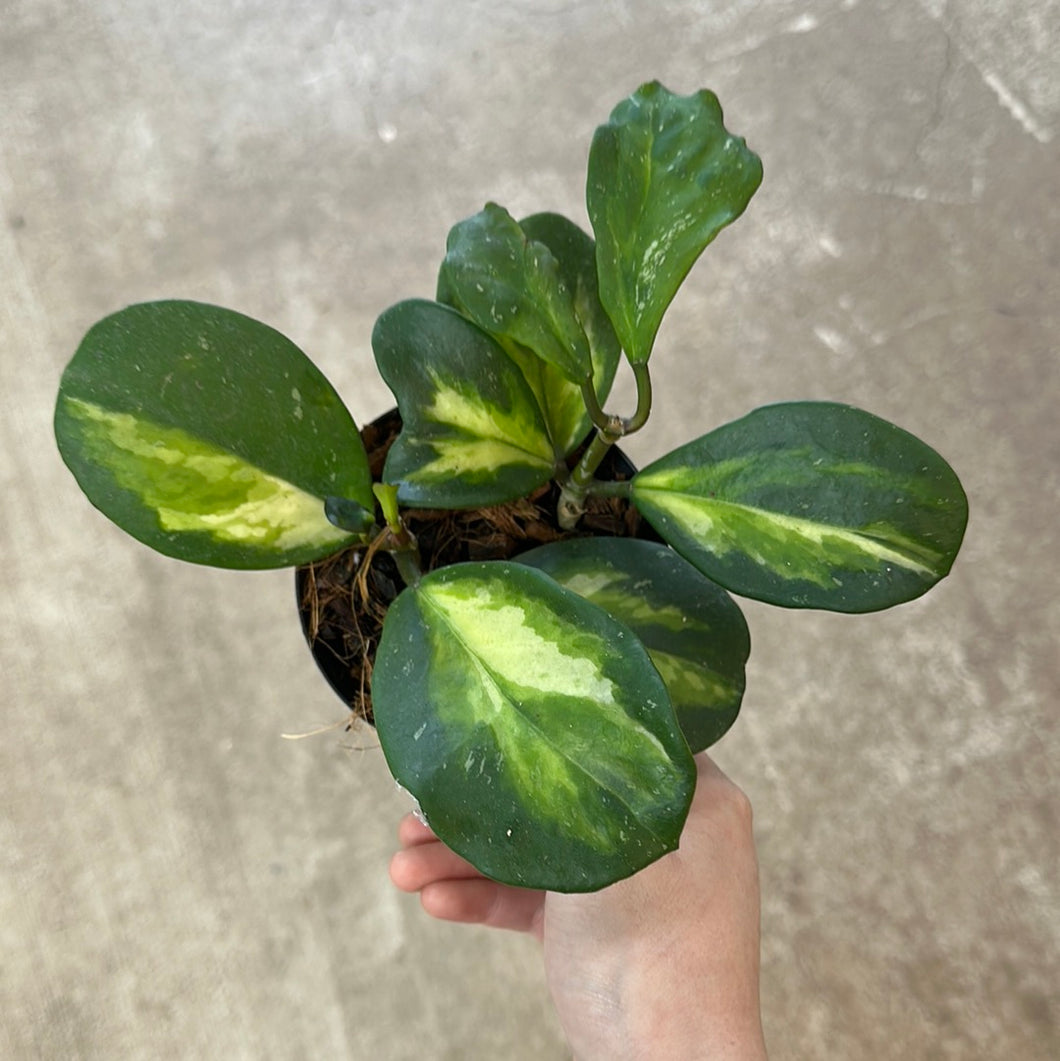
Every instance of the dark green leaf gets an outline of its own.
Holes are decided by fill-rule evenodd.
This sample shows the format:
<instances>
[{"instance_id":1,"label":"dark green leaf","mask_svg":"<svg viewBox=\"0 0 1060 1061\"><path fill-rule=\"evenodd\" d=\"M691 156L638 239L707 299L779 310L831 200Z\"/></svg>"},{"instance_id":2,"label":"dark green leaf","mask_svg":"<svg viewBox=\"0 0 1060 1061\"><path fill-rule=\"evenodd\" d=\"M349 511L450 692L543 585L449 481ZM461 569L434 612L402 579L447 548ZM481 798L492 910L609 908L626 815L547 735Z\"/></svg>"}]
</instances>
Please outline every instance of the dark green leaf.
<instances>
[{"instance_id":1,"label":"dark green leaf","mask_svg":"<svg viewBox=\"0 0 1060 1061\"><path fill-rule=\"evenodd\" d=\"M656 81L645 85L615 108L608 123L597 128L590 152L587 188L588 211L595 232L601 297L630 361L640 364L648 360L663 314L694 262L719 231L742 213L762 179L761 162L742 140L726 132L718 99L706 89L686 97L675 96Z\"/></svg>"},{"instance_id":2,"label":"dark green leaf","mask_svg":"<svg viewBox=\"0 0 1060 1061\"><path fill-rule=\"evenodd\" d=\"M685 738L693 752L701 751L717 741L737 718L745 686L745 666L750 649L749 633L741 611L726 592L701 574L670 549L657 543L626 538L585 538L558 542L518 555L518 562L543 570L564 587L586 598L626 625L647 648L650 658L665 682Z\"/></svg>"},{"instance_id":3,"label":"dark green leaf","mask_svg":"<svg viewBox=\"0 0 1060 1061\"><path fill-rule=\"evenodd\" d=\"M598 401L603 404L608 397L621 355L621 346L599 298L594 241L574 223L556 213L541 213L521 220L520 225L527 237L545 245L553 255L557 263L561 282L572 295L574 312L588 340L593 368L593 384ZM591 428L580 387L569 382L550 365L534 358L541 379L536 388L558 452L567 457L584 439ZM523 367L529 381L533 370Z\"/></svg>"},{"instance_id":4,"label":"dark green leaf","mask_svg":"<svg viewBox=\"0 0 1060 1061\"><path fill-rule=\"evenodd\" d=\"M956 475L941 457L916 437L866 412L840 404L807 402L767 406L685 445L639 472L633 480L633 502L665 539L709 577L737 593L781 605L855 612L878 610L918 597L948 573L961 543L967 518L967 501Z\"/></svg>"},{"instance_id":5,"label":"dark green leaf","mask_svg":"<svg viewBox=\"0 0 1060 1061\"><path fill-rule=\"evenodd\" d=\"M56 437L63 457L91 502L129 533L162 553L195 562L235 568L266 568L304 563L336 551L352 538L327 521L323 498L339 493L371 508L373 502L366 455L354 422L329 383L298 348L274 329L230 310L188 301L166 301L133 305L99 322L88 332L63 376L55 416Z\"/></svg>"},{"instance_id":6,"label":"dark green leaf","mask_svg":"<svg viewBox=\"0 0 1060 1061\"><path fill-rule=\"evenodd\" d=\"M446 255L441 268L440 284L452 304L489 334L519 343L555 367L568 380L578 385L592 374L589 344L574 309L574 292L567 287L553 253L543 243L529 239L519 225L502 207L490 202L481 212L453 227L449 235Z\"/></svg>"},{"instance_id":7,"label":"dark green leaf","mask_svg":"<svg viewBox=\"0 0 1060 1061\"><path fill-rule=\"evenodd\" d=\"M627 627L540 572L515 563L459 564L434 571L403 593L389 609L373 673L372 694L379 737L393 776L417 798L433 831L447 844L489 877L515 885L566 891L589 891L628 875L676 847L694 787L695 768L660 679L641 644Z\"/></svg>"},{"instance_id":8,"label":"dark green leaf","mask_svg":"<svg viewBox=\"0 0 1060 1061\"><path fill-rule=\"evenodd\" d=\"M325 500L325 513L328 519L334 526L359 536L364 536L369 534L375 526L375 520L373 512L346 498L329 496Z\"/></svg>"},{"instance_id":9,"label":"dark green leaf","mask_svg":"<svg viewBox=\"0 0 1060 1061\"><path fill-rule=\"evenodd\" d=\"M537 401L518 368L491 337L450 308L424 300L408 300L389 308L377 321L372 338L378 369L396 396L404 427L388 454L383 479L398 486L402 504L447 508L473 507L496 504L526 495L551 478L555 457Z\"/></svg>"},{"instance_id":10,"label":"dark green leaf","mask_svg":"<svg viewBox=\"0 0 1060 1061\"><path fill-rule=\"evenodd\" d=\"M610 390L621 354L620 344L599 299L596 277L595 245L592 239L572 222L558 214L541 213L522 220L519 224L527 238L543 244L555 257L561 282L572 295L574 312L588 340L593 368L593 384L599 403L605 402ZM506 336L493 336L518 366L538 401L557 457L566 457L583 442L591 426L580 386L570 382L555 366L539 357L528 348ZM437 300L461 311L460 302L449 283L447 270L443 268L439 276Z\"/></svg>"}]
</instances>

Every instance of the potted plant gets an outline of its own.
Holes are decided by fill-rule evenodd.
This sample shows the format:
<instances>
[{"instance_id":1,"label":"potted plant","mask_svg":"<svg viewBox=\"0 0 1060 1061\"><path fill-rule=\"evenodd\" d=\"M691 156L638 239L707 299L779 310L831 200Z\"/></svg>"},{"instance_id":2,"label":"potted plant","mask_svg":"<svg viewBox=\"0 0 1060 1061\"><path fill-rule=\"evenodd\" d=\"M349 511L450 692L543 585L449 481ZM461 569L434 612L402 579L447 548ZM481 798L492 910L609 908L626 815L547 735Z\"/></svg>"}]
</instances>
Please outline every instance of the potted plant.
<instances>
[{"instance_id":1,"label":"potted plant","mask_svg":"<svg viewBox=\"0 0 1060 1061\"><path fill-rule=\"evenodd\" d=\"M562 216L540 213L518 222L494 203L450 231L435 298L401 301L380 315L372 336L376 362L397 400L399 420L362 436L332 387L301 351L275 330L232 311L182 300L132 305L91 327L63 375L54 420L62 456L93 504L136 538L171 557L231 568L297 567L314 605L325 573L342 588L352 624L377 622L356 662L388 765L441 839L488 876L515 885L570 891L592 890L632 873L677 846L695 780L692 753L712 744L735 719L742 696L749 641L743 617L727 591L788 607L864 613L912 600L949 572L963 536L968 506L958 478L938 454L905 431L856 408L822 401L770 405L705 434L642 468L601 474L621 439L642 427L650 412L654 341L664 312L704 247L744 210L762 178L760 159L725 128L717 98L706 90L682 98L651 82L620 103L594 136L588 159L587 206L595 240ZM606 410L611 381L624 358L636 382L636 406L627 417Z\"/></svg>"}]
</instances>

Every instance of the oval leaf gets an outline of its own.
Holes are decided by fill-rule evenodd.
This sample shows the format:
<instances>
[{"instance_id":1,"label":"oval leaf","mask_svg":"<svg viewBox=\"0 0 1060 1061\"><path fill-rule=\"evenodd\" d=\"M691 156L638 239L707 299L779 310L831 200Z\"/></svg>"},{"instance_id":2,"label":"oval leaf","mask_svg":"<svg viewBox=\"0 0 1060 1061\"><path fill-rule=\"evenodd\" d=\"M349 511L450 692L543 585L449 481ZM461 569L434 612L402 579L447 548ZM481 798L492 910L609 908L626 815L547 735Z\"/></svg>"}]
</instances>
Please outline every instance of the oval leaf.
<instances>
[{"instance_id":1,"label":"oval leaf","mask_svg":"<svg viewBox=\"0 0 1060 1061\"><path fill-rule=\"evenodd\" d=\"M663 686L643 647L626 627L540 572L515 564L497 562L448 566L431 573L397 599L388 612L371 682L376 726L391 772L417 799L436 835L486 875L509 884L566 891L591 891L628 875L676 847L694 787L695 768Z\"/></svg>"},{"instance_id":2,"label":"oval leaf","mask_svg":"<svg viewBox=\"0 0 1060 1061\"><path fill-rule=\"evenodd\" d=\"M324 498L340 494L370 508L373 504L367 458L355 424L330 384L297 347L274 329L230 310L188 301L166 301L133 305L99 322L88 332L63 375L55 415L55 431L61 454L92 503L130 534L162 553L189 561L233 568L262 568L296 565L328 555L352 540L350 534L335 527L325 515Z\"/></svg>"},{"instance_id":3,"label":"oval leaf","mask_svg":"<svg viewBox=\"0 0 1060 1061\"><path fill-rule=\"evenodd\" d=\"M967 519L967 501L955 473L936 452L907 432L864 411L833 403L804 402L767 406L676 450L633 477L633 501L664 539L711 578L735 592L783 606L861 612L881 609L918 597L948 573L959 548Z\"/></svg>"},{"instance_id":4,"label":"oval leaf","mask_svg":"<svg viewBox=\"0 0 1060 1061\"><path fill-rule=\"evenodd\" d=\"M517 342L554 366L568 380L578 384L592 374L589 344L574 309L573 296L551 251L543 243L530 239L505 209L490 202L481 212L453 227L447 239L447 252L440 271L440 283L454 306L488 333Z\"/></svg>"},{"instance_id":5,"label":"oval leaf","mask_svg":"<svg viewBox=\"0 0 1060 1061\"><path fill-rule=\"evenodd\" d=\"M556 460L538 404L518 368L491 337L449 307L423 300L407 300L387 309L376 322L372 340L379 371L396 396L404 427L388 453L383 479L397 485L402 504L447 508L475 507L500 503L527 495L550 479Z\"/></svg>"},{"instance_id":6,"label":"oval leaf","mask_svg":"<svg viewBox=\"0 0 1060 1061\"><path fill-rule=\"evenodd\" d=\"M608 123L597 128L588 160L587 207L596 237L601 297L631 362L647 362L664 312L696 259L720 230L740 216L763 178L761 162L742 140L727 133L718 99L706 89L686 97L675 96L656 81L645 85L615 108Z\"/></svg>"},{"instance_id":7,"label":"oval leaf","mask_svg":"<svg viewBox=\"0 0 1060 1061\"><path fill-rule=\"evenodd\" d=\"M750 650L750 638L744 617L731 597L670 549L654 542L625 538L581 538L553 543L519 555L517 561L544 571L560 584L607 611L612 617L628 626L643 644L664 681L686 740L693 752L700 752L720 739L737 718L745 686L745 666Z\"/></svg>"}]
</instances>

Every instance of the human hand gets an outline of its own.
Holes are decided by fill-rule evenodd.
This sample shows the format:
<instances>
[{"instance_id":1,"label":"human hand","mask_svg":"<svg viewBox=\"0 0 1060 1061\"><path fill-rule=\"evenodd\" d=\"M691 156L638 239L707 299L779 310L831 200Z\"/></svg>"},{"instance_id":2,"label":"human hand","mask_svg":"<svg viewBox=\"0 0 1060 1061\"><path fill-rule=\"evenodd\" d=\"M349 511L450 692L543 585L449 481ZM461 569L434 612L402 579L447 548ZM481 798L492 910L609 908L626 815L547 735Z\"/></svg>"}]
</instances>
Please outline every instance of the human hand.
<instances>
[{"instance_id":1,"label":"human hand","mask_svg":"<svg viewBox=\"0 0 1060 1061\"><path fill-rule=\"evenodd\" d=\"M489 880L445 846L414 815L405 816L398 829L402 849L391 859L392 882L403 891L418 892L426 913L440 919L529 932L543 942L547 983L567 1038L579 1061L635 1059L758 1061L766 1056L759 1011L759 887L750 802L705 753L697 756L698 782L679 848L629 878L594 893L563 894L514 888Z\"/></svg>"}]
</instances>

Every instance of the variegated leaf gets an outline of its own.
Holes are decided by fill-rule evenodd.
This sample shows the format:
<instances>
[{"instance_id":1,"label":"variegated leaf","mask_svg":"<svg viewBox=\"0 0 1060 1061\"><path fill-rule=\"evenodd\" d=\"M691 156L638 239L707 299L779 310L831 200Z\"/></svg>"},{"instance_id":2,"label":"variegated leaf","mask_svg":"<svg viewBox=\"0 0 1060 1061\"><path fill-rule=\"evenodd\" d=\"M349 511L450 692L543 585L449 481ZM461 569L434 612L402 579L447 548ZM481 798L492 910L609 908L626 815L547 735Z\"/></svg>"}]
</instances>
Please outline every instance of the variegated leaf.
<instances>
[{"instance_id":1,"label":"variegated leaf","mask_svg":"<svg viewBox=\"0 0 1060 1061\"><path fill-rule=\"evenodd\" d=\"M500 503L526 495L550 479L557 459L536 399L518 368L490 336L449 307L423 300L407 300L387 309L376 322L372 342L379 371L396 396L404 427L388 454L383 479L397 485L402 504L447 508L473 507Z\"/></svg>"},{"instance_id":2,"label":"variegated leaf","mask_svg":"<svg viewBox=\"0 0 1060 1061\"><path fill-rule=\"evenodd\" d=\"M571 294L574 312L588 341L593 369L593 386L601 406L608 397L621 355L621 346L599 298L594 240L573 223L557 213L539 213L519 222L528 238L544 244L556 259L561 281ZM571 383L550 365L534 357L535 366L531 367L520 361L524 373L538 395L557 451L567 456L584 440L590 429L590 422L580 387Z\"/></svg>"},{"instance_id":3,"label":"variegated leaf","mask_svg":"<svg viewBox=\"0 0 1060 1061\"><path fill-rule=\"evenodd\" d=\"M706 89L686 97L675 96L656 81L643 86L614 109L607 124L598 127L590 151L587 188L588 212L596 235L600 296L631 362L647 362L664 312L696 259L720 230L740 216L763 178L761 162L742 140L726 132L718 99Z\"/></svg>"},{"instance_id":4,"label":"variegated leaf","mask_svg":"<svg viewBox=\"0 0 1060 1061\"><path fill-rule=\"evenodd\" d=\"M678 449L636 474L632 486L635 505L672 546L711 578L732 591L780 605L859 613L881 609L918 597L948 573L959 548L967 519L967 501L955 473L938 454L912 435L866 412L835 403L805 402L767 406Z\"/></svg>"},{"instance_id":5,"label":"variegated leaf","mask_svg":"<svg viewBox=\"0 0 1060 1061\"><path fill-rule=\"evenodd\" d=\"M527 238L543 244L552 254L558 266L560 279L572 296L574 312L588 340L593 370L593 387L601 405L608 397L621 355L621 347L600 301L596 274L595 243L577 225L557 213L540 213L524 219L519 224ZM585 440L591 425L580 386L570 382L557 368L514 340L496 335L494 337L520 369L537 400L557 454L565 458ZM437 300L460 310L459 300L450 285L445 268L440 272L437 290Z\"/></svg>"},{"instance_id":6,"label":"variegated leaf","mask_svg":"<svg viewBox=\"0 0 1060 1061\"><path fill-rule=\"evenodd\" d=\"M263 568L294 565L327 556L354 538L328 521L324 500L332 496L371 510L373 503L366 456L356 425L328 382L297 347L272 328L232 311L194 302L168 301L133 305L99 322L88 332L63 375L55 416L56 437L63 457L91 502L129 533L162 553L195 562L235 568Z\"/></svg>"},{"instance_id":7,"label":"variegated leaf","mask_svg":"<svg viewBox=\"0 0 1060 1061\"><path fill-rule=\"evenodd\" d=\"M447 242L447 252L440 271L440 284L455 307L489 334L521 344L552 365L567 380L578 385L592 374L589 344L574 309L573 292L565 282L556 259L546 245L530 238L504 208L490 202L481 212L452 227Z\"/></svg>"},{"instance_id":8,"label":"variegated leaf","mask_svg":"<svg viewBox=\"0 0 1060 1061\"><path fill-rule=\"evenodd\" d=\"M694 765L662 683L645 650L628 628L542 573L514 563L459 564L437 570L403 593L388 612L373 674L372 691L376 725L387 761L397 780L415 795L436 835L488 876L514 885L569 891L589 891L628 875L676 847L694 786Z\"/></svg>"},{"instance_id":9,"label":"variegated leaf","mask_svg":"<svg viewBox=\"0 0 1060 1061\"><path fill-rule=\"evenodd\" d=\"M519 555L518 562L543 570L564 587L586 598L629 627L643 644L666 685L685 738L693 752L701 751L720 739L737 718L745 686L745 665L751 648L746 622L732 598L670 549L654 542L625 538L583 538L553 543Z\"/></svg>"}]
</instances>

